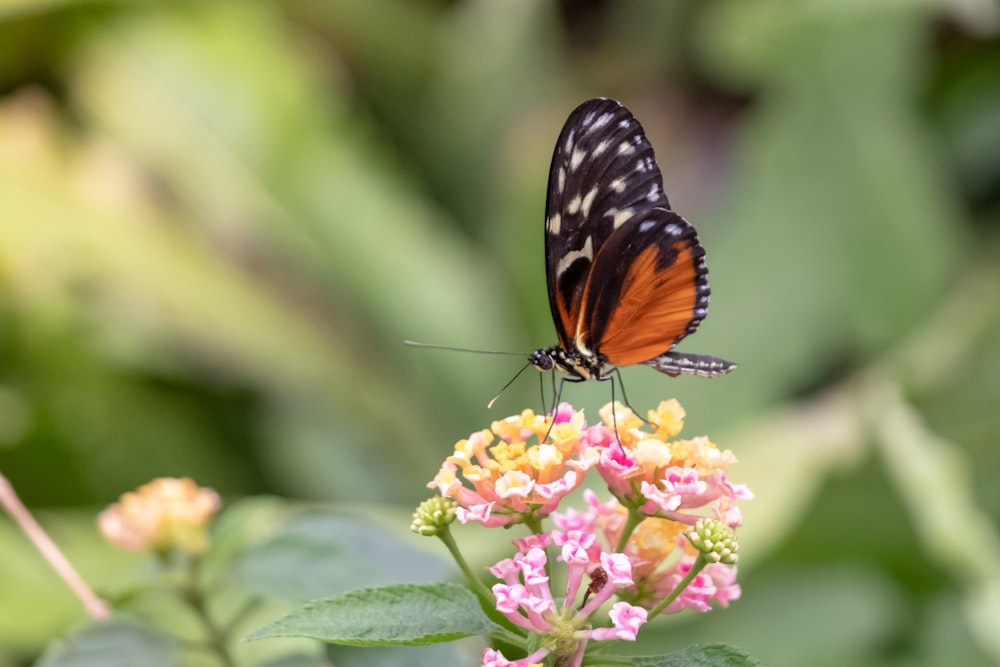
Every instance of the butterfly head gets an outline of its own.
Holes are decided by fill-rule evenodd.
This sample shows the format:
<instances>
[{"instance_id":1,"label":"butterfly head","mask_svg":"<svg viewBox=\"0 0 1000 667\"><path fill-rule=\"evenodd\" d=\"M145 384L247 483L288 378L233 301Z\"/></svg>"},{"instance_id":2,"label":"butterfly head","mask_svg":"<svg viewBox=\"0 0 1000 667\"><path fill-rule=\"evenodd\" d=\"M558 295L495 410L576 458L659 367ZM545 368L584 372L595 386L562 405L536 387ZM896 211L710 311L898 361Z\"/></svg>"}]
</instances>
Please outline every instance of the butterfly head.
<instances>
[{"instance_id":1,"label":"butterfly head","mask_svg":"<svg viewBox=\"0 0 1000 667\"><path fill-rule=\"evenodd\" d=\"M540 371L558 370L571 376L574 382L593 379L602 380L607 379L604 370L604 360L598 356L584 354L579 351L568 353L559 346L535 350L529 357L528 362Z\"/></svg>"}]
</instances>

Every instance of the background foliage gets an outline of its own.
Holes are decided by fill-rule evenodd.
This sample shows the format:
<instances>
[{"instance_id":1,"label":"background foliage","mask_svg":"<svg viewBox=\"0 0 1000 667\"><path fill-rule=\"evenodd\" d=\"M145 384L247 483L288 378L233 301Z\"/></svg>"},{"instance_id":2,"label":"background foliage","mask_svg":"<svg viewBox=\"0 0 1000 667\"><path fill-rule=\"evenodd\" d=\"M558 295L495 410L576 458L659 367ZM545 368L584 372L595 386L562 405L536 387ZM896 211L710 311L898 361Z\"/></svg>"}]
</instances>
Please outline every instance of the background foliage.
<instances>
[{"instance_id":1,"label":"background foliage","mask_svg":"<svg viewBox=\"0 0 1000 667\"><path fill-rule=\"evenodd\" d=\"M689 411L687 435L707 433L742 459L732 475L757 491L742 536L744 598L724 613L675 619L653 631L665 651L697 641L732 642L772 665L986 665L1000 662L1000 487L1000 307L1000 11L991 0L589 1L300 0L137 3L7 0L0 1L0 468L97 586L118 586L143 567L99 542L92 517L101 506L156 475L188 475L232 498L264 493L371 509L399 533L453 441L499 417L538 404L537 384L524 377L488 412L484 404L521 364L520 359L407 349L402 339L523 352L555 342L544 289L541 225L548 161L561 123L576 103L599 94L620 99L641 119L655 147L674 208L696 223L708 252L713 293L710 317L682 349L734 359L740 370L723 380L669 379L644 369L625 370L631 402L642 410L675 395ZM83 614L9 523L0 522L0 667L27 663ZM595 412L608 398L606 386L571 387L567 397ZM498 556L497 545L483 545L483 564Z\"/></svg>"}]
</instances>

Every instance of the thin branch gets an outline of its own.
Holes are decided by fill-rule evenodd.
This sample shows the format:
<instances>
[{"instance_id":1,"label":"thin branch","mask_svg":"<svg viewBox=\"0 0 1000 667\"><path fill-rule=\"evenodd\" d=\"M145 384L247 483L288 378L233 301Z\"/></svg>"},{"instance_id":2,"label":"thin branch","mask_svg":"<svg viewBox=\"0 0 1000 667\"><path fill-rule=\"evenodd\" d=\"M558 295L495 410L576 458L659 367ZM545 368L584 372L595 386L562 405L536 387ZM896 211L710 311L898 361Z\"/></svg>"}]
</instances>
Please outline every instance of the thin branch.
<instances>
[{"instance_id":1,"label":"thin branch","mask_svg":"<svg viewBox=\"0 0 1000 667\"><path fill-rule=\"evenodd\" d=\"M97 621L107 621L111 615L110 606L93 592L62 552L35 519L19 498L10 482L0 473L0 503L34 544L57 573L81 602L91 619Z\"/></svg>"}]
</instances>

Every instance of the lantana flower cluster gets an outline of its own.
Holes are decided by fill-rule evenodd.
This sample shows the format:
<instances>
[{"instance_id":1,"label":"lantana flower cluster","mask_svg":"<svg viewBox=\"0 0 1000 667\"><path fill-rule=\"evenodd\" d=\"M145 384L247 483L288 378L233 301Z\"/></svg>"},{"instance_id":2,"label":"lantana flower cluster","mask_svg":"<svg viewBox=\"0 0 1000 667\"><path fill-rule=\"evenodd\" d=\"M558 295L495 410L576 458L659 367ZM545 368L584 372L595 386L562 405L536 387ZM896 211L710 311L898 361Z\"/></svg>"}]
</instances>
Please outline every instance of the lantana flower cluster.
<instances>
[{"instance_id":1,"label":"lantana flower cluster","mask_svg":"<svg viewBox=\"0 0 1000 667\"><path fill-rule=\"evenodd\" d=\"M583 413L574 411L568 404L561 404L552 418L536 414L530 410L492 423L491 428L476 432L456 444L454 454L448 457L429 487L438 489L442 496L454 498L458 504L457 517L462 523L477 522L486 527L499 527L530 522L553 512L565 496L580 486L587 470L597 461L592 452L589 459L583 456L581 446L586 427Z\"/></svg>"},{"instance_id":2,"label":"lantana flower cluster","mask_svg":"<svg viewBox=\"0 0 1000 667\"><path fill-rule=\"evenodd\" d=\"M589 426L582 412L563 402L550 417L529 411L498 421L460 441L429 485L442 496L415 515L414 530L427 534L446 532L446 517L494 528L525 524L531 533L513 542L518 552L489 569L500 582L492 586L492 603L516 629L534 638L524 644L532 650L525 658L510 660L499 651L487 648L482 661L483 667L532 666L553 653L561 664L580 666L589 640L635 640L639 628L656 614L692 609L703 613L738 598L737 551L733 530L743 523L737 501L753 497L748 487L728 481L727 470L737 459L705 437L678 439L686 413L676 400L668 400L648 412L646 421L618 402L603 407L600 422ZM605 484L611 496L602 502L591 489L584 490L585 509L560 507L567 495L579 488L592 468ZM564 570L557 579L566 585L555 592L550 586L554 564ZM541 528L546 517L556 525L547 531Z\"/></svg>"},{"instance_id":3,"label":"lantana flower cluster","mask_svg":"<svg viewBox=\"0 0 1000 667\"><path fill-rule=\"evenodd\" d=\"M101 512L98 518L99 530L110 542L126 550L164 552L173 549L189 555L201 555L208 545L208 524L221 505L221 499L213 489L198 486L191 478L157 478L133 491L123 494L118 501Z\"/></svg>"}]
</instances>

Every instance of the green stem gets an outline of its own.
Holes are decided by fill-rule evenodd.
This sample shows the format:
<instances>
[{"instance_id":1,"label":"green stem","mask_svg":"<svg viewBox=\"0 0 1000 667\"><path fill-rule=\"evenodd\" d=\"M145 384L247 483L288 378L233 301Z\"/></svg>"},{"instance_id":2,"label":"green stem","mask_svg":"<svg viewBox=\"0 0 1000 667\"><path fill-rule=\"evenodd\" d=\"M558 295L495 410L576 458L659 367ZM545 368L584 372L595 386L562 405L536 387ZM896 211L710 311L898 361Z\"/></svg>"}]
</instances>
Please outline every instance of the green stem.
<instances>
[{"instance_id":1,"label":"green stem","mask_svg":"<svg viewBox=\"0 0 1000 667\"><path fill-rule=\"evenodd\" d=\"M199 562L197 558L193 558L189 561L187 581L180 590L181 597L189 606L201 622L210 648L217 656L221 664L225 667L237 667L237 664L231 655L228 648L228 635L226 631L215 623L210 614L207 607L207 602L198 581Z\"/></svg>"},{"instance_id":2,"label":"green stem","mask_svg":"<svg viewBox=\"0 0 1000 667\"><path fill-rule=\"evenodd\" d=\"M226 634L230 634L234 632L237 627L241 624L255 611L260 608L261 604L263 603L263 599L258 596L247 601L232 617L223 629Z\"/></svg>"},{"instance_id":3,"label":"green stem","mask_svg":"<svg viewBox=\"0 0 1000 667\"><path fill-rule=\"evenodd\" d=\"M438 531L437 536L444 544L449 551L461 570L469 581L474 591L484 604L489 608L493 607L494 601L492 592L473 572L463 556L448 527L444 526Z\"/></svg>"},{"instance_id":4,"label":"green stem","mask_svg":"<svg viewBox=\"0 0 1000 667\"><path fill-rule=\"evenodd\" d=\"M683 591L709 562L700 553L695 562L688 573L671 593L658 605L650 611L647 616L647 622L651 620L656 616L664 611Z\"/></svg>"},{"instance_id":5,"label":"green stem","mask_svg":"<svg viewBox=\"0 0 1000 667\"><path fill-rule=\"evenodd\" d=\"M518 634L502 626L497 626L497 628L489 635L495 640L515 646L522 649L527 649L528 645L528 641L525 636Z\"/></svg>"},{"instance_id":6,"label":"green stem","mask_svg":"<svg viewBox=\"0 0 1000 667\"><path fill-rule=\"evenodd\" d=\"M542 519L536 515L532 514L523 519L523 522L534 535L541 535L543 531L542 526Z\"/></svg>"},{"instance_id":7,"label":"green stem","mask_svg":"<svg viewBox=\"0 0 1000 667\"><path fill-rule=\"evenodd\" d=\"M638 525L647 517L635 508L629 508L628 515L617 545L615 551L619 553L624 553L625 548L629 539Z\"/></svg>"}]
</instances>

